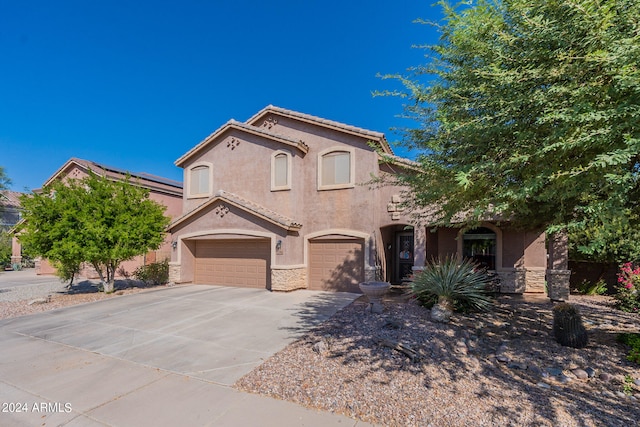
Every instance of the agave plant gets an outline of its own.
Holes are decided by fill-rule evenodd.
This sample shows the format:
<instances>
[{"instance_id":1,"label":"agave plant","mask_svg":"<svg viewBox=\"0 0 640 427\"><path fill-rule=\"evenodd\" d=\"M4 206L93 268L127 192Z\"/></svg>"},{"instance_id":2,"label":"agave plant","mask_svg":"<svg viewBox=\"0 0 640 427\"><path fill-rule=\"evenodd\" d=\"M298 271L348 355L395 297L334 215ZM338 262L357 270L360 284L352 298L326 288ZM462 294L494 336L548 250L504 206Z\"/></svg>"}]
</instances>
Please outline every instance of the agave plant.
<instances>
[{"instance_id":1,"label":"agave plant","mask_svg":"<svg viewBox=\"0 0 640 427\"><path fill-rule=\"evenodd\" d=\"M434 303L431 314L433 320L444 322L448 321L454 309L463 307L483 311L488 310L492 303L487 289L491 280L483 269L471 260L467 259L461 261L452 257L440 262L435 260L426 265L424 270L416 275L411 286L411 293L424 304L428 304L430 301Z\"/></svg>"}]
</instances>

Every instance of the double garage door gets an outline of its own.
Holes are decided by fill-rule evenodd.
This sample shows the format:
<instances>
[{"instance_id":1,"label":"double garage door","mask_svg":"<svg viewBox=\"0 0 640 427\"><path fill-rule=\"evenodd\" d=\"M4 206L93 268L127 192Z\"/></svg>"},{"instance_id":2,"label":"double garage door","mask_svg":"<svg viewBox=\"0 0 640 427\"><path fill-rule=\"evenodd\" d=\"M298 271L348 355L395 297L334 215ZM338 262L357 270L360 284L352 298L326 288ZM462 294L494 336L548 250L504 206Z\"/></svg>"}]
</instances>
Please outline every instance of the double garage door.
<instances>
[{"instance_id":1,"label":"double garage door","mask_svg":"<svg viewBox=\"0 0 640 427\"><path fill-rule=\"evenodd\" d=\"M204 240L195 242L195 283L206 284L270 289L270 242L266 239L238 239L234 240ZM309 259L308 277L309 289L315 290L359 292L358 284L364 280L364 243L362 239L320 239L309 241Z\"/></svg>"},{"instance_id":2,"label":"double garage door","mask_svg":"<svg viewBox=\"0 0 640 427\"><path fill-rule=\"evenodd\" d=\"M237 239L235 240L217 240L197 241L195 253L195 283L228 286L233 286L268 289L270 288L270 242L266 239Z\"/></svg>"}]
</instances>

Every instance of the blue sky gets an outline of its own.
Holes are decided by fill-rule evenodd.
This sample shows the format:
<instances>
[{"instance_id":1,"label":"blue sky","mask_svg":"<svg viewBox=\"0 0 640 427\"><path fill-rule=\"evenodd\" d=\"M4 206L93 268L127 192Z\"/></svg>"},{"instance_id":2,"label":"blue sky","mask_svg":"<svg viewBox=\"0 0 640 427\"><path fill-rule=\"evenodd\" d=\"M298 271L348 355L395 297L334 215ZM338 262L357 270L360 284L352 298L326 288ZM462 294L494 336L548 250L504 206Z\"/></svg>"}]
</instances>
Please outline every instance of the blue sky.
<instances>
[{"instance_id":1,"label":"blue sky","mask_svg":"<svg viewBox=\"0 0 640 427\"><path fill-rule=\"evenodd\" d=\"M78 157L137 172L146 172L181 181L183 172L173 162L230 118L243 121L270 104L385 133L391 142L401 138L389 128L413 125L397 116L403 112L401 99L371 96L373 91L399 88L397 83L377 78L375 74L396 73L424 62L424 52L411 46L436 42L438 35L433 27L411 23L418 18L438 20L441 12L431 1L323 0L270 2L249 0L221 1L104 0L18 1L0 0L0 166L4 167L16 191L37 188L71 157ZM413 156L404 149L394 148L399 155Z\"/></svg>"}]
</instances>

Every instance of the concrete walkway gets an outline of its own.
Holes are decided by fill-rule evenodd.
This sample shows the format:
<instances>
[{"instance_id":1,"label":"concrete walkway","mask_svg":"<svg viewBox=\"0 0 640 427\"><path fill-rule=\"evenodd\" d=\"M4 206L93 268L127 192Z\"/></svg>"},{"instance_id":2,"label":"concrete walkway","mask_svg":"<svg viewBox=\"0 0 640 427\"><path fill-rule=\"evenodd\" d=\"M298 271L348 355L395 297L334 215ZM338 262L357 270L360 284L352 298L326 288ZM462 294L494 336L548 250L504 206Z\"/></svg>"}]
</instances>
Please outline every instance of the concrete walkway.
<instances>
[{"instance_id":1,"label":"concrete walkway","mask_svg":"<svg viewBox=\"0 0 640 427\"><path fill-rule=\"evenodd\" d=\"M308 409L292 403L236 391L231 387L237 380L313 326L326 319L359 296L355 294L303 291L276 293L261 290L195 285L189 285L140 293L23 317L0 321L0 425L5 426L253 426L363 426L367 424L343 416Z\"/></svg>"}]
</instances>

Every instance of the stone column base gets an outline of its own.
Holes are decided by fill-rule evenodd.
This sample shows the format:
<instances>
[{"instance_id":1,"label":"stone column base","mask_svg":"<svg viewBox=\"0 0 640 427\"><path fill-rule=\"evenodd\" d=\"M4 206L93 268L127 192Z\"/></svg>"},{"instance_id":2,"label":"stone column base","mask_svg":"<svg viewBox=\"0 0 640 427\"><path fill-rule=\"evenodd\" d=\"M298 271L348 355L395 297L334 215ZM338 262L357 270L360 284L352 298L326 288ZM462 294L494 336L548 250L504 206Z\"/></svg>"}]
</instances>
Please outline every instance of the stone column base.
<instances>
[{"instance_id":1,"label":"stone column base","mask_svg":"<svg viewBox=\"0 0 640 427\"><path fill-rule=\"evenodd\" d=\"M500 293L524 293L526 289L526 273L525 269L521 268L515 268L511 269L496 270L496 272L499 277L500 281Z\"/></svg>"},{"instance_id":2,"label":"stone column base","mask_svg":"<svg viewBox=\"0 0 640 427\"><path fill-rule=\"evenodd\" d=\"M526 268L526 293L545 293L545 277L546 269L541 267L539 268Z\"/></svg>"},{"instance_id":3,"label":"stone column base","mask_svg":"<svg viewBox=\"0 0 640 427\"><path fill-rule=\"evenodd\" d=\"M180 263L174 262L170 262L169 265L169 283L179 283L181 278L181 267Z\"/></svg>"},{"instance_id":4,"label":"stone column base","mask_svg":"<svg viewBox=\"0 0 640 427\"><path fill-rule=\"evenodd\" d=\"M306 277L307 269L303 266L298 266L294 267L288 266L279 266L273 267L272 265L271 272L271 291L290 291L307 288Z\"/></svg>"},{"instance_id":5,"label":"stone column base","mask_svg":"<svg viewBox=\"0 0 640 427\"><path fill-rule=\"evenodd\" d=\"M547 270L546 273L548 296L552 301L565 301L569 299L570 289L570 278L571 270Z\"/></svg>"},{"instance_id":6,"label":"stone column base","mask_svg":"<svg viewBox=\"0 0 640 427\"><path fill-rule=\"evenodd\" d=\"M382 270L380 266L365 266L365 270L364 279L365 282L369 282L380 281L384 279L379 276L381 276L381 272Z\"/></svg>"}]
</instances>

